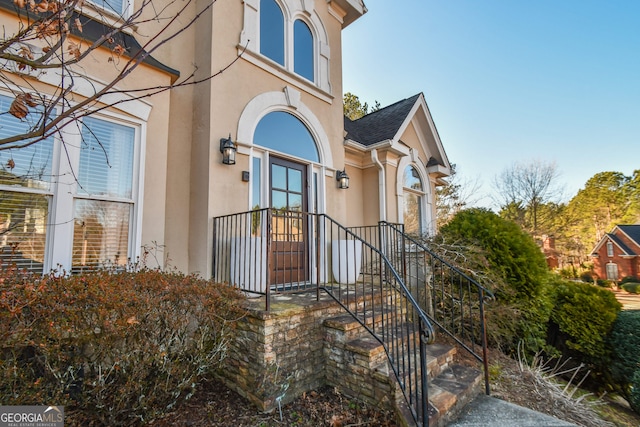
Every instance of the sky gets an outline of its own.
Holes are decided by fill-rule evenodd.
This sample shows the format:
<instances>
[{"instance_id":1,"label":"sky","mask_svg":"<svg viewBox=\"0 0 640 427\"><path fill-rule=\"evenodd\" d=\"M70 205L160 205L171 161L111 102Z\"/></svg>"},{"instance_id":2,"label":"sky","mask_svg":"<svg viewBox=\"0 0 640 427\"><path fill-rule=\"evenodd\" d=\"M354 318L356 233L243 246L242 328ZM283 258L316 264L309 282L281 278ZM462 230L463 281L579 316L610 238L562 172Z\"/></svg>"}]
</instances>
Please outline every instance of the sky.
<instances>
[{"instance_id":1,"label":"sky","mask_svg":"<svg viewBox=\"0 0 640 427\"><path fill-rule=\"evenodd\" d=\"M352 93L371 106L378 100L382 107L423 92L450 162L456 164L462 182L480 184L479 196L472 200L479 206L495 207L490 198L495 176L515 163L527 164L536 161L555 164L559 173L558 183L565 188L564 201L568 201L596 172L617 171L629 176L640 167L640 0L364 0L369 12L343 30L343 91Z\"/></svg>"}]
</instances>

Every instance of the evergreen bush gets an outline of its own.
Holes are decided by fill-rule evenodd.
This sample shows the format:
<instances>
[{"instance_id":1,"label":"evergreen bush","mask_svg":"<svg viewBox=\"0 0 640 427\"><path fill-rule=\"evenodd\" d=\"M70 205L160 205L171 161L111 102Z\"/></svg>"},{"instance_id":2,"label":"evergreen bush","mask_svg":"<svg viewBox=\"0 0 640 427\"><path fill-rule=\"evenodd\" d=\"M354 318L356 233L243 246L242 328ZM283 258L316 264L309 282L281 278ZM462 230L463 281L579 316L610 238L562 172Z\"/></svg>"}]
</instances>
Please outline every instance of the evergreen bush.
<instances>
[{"instance_id":1,"label":"evergreen bush","mask_svg":"<svg viewBox=\"0 0 640 427\"><path fill-rule=\"evenodd\" d=\"M632 378L631 383L630 397L629 402L631 407L635 412L640 414L640 369L636 370Z\"/></svg>"},{"instance_id":2,"label":"evergreen bush","mask_svg":"<svg viewBox=\"0 0 640 427\"><path fill-rule=\"evenodd\" d=\"M612 380L613 385L629 400L631 395L631 380L640 368L640 311L634 310L620 312L614 324L608 339L608 344L612 352L611 360L609 364L609 370ZM640 389L640 382L635 382L634 392L638 393Z\"/></svg>"},{"instance_id":3,"label":"evergreen bush","mask_svg":"<svg viewBox=\"0 0 640 427\"><path fill-rule=\"evenodd\" d=\"M477 277L482 275L490 280L481 280L496 296L497 301L487 305L488 334L492 345L496 345L506 352L515 352L519 342L523 341L527 350L532 353L537 352L545 343L547 325L551 308L548 283L550 276L544 255L533 239L515 223L504 219L489 210L476 208L462 211L440 230L444 241L456 242L456 247L471 253L482 251L483 257L464 270ZM460 258L469 260L465 255Z\"/></svg>"},{"instance_id":4,"label":"evergreen bush","mask_svg":"<svg viewBox=\"0 0 640 427\"><path fill-rule=\"evenodd\" d=\"M621 286L623 290L624 290L629 293L636 294L640 293L640 283L632 282L627 282Z\"/></svg>"},{"instance_id":5,"label":"evergreen bush","mask_svg":"<svg viewBox=\"0 0 640 427\"><path fill-rule=\"evenodd\" d=\"M585 283L570 282L558 280L554 287L555 291L554 304L551 314L551 322L555 324L564 338L564 344L569 350L576 352L581 361L599 366L603 365L609 354L606 338L611 330L621 308L621 304L617 301L613 292Z\"/></svg>"},{"instance_id":6,"label":"evergreen bush","mask_svg":"<svg viewBox=\"0 0 640 427\"><path fill-rule=\"evenodd\" d=\"M201 380L219 367L226 354L227 346L236 320L243 315L239 302L241 297L233 288L208 282L193 276L149 270L130 272L99 271L87 274L69 276L52 274L47 276L28 275L3 266L0 270L0 405L41 405L53 403L65 406L70 422L82 425L135 425L149 422L191 396Z\"/></svg>"}]
</instances>

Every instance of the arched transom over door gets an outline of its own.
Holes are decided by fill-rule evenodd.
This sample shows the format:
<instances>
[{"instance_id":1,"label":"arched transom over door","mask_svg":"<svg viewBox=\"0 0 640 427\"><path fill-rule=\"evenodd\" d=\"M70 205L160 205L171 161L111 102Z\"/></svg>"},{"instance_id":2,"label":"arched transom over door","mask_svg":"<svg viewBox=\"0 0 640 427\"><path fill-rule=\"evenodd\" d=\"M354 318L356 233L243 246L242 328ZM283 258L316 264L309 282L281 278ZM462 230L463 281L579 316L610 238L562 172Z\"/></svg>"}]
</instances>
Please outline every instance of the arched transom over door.
<instances>
[{"instance_id":1,"label":"arched transom over door","mask_svg":"<svg viewBox=\"0 0 640 427\"><path fill-rule=\"evenodd\" d=\"M268 168L269 173L268 188L269 205L272 209L271 238L271 261L270 284L304 283L309 280L309 274L311 270L310 243L308 236L310 226L307 215L309 203L309 181L307 177L310 163L318 163L319 159L317 147L311 133L301 121L289 113L278 111L267 114L258 124L254 137L254 145L267 148L269 161Z\"/></svg>"}]
</instances>

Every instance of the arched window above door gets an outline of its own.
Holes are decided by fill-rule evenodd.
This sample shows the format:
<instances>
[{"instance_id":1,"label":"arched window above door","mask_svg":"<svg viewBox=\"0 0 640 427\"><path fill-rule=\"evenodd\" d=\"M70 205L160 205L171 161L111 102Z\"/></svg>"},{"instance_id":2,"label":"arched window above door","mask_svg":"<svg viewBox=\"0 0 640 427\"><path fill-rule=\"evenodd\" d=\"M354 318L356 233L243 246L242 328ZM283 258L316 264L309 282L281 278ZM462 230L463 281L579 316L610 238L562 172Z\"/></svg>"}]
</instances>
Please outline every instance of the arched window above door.
<instances>
[{"instance_id":1,"label":"arched window above door","mask_svg":"<svg viewBox=\"0 0 640 427\"><path fill-rule=\"evenodd\" d=\"M314 138L306 126L296 117L289 113L282 111L276 111L267 114L261 119L256 128L253 141L254 145L261 146L271 150L314 162L319 163L319 156L317 147Z\"/></svg>"}]
</instances>

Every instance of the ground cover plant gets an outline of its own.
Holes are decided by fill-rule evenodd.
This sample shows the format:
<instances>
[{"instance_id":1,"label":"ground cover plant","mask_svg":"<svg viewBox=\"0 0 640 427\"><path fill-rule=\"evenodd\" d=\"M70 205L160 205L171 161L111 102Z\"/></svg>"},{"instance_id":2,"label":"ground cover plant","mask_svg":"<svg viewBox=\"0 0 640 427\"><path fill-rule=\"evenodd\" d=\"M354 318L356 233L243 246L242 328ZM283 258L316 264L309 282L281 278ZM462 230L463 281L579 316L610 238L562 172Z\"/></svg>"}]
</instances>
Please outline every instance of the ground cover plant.
<instances>
[{"instance_id":1,"label":"ground cover plant","mask_svg":"<svg viewBox=\"0 0 640 427\"><path fill-rule=\"evenodd\" d=\"M193 276L145 269L129 272L98 271L81 275L52 274L45 276L33 276L4 266L0 271L0 405L56 404L65 406L67 420L70 425L133 425L146 423L162 415L192 396L203 379L213 374L226 356L227 344L232 336L235 321L244 315L240 303L241 297L233 288L208 282Z\"/></svg>"}]
</instances>

